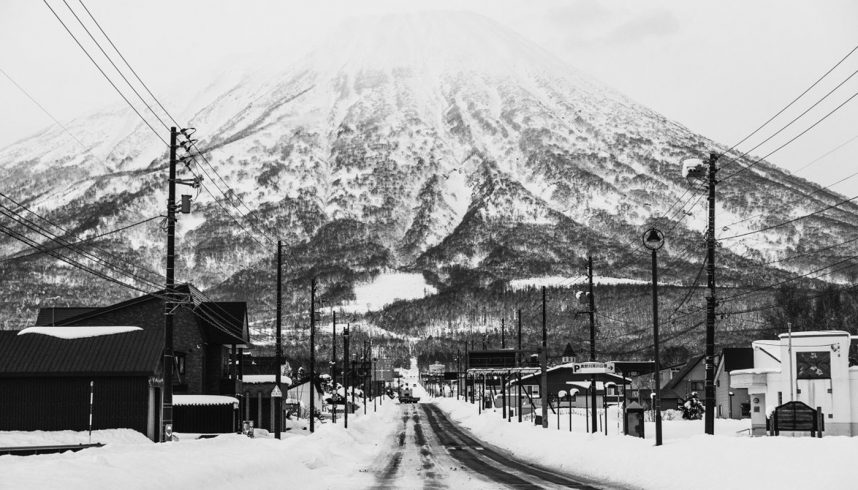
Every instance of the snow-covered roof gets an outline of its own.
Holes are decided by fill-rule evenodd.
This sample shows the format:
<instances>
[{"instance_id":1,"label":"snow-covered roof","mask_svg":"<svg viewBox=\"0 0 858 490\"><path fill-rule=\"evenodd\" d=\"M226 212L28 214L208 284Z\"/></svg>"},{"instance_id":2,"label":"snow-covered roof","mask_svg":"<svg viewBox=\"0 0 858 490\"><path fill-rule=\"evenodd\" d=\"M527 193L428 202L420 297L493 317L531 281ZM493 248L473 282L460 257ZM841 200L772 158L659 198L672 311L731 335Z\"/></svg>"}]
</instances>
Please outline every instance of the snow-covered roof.
<instances>
[{"instance_id":1,"label":"snow-covered roof","mask_svg":"<svg viewBox=\"0 0 858 490\"><path fill-rule=\"evenodd\" d=\"M192 395L174 394L172 404L176 406L205 405L227 405L238 404L239 402L236 398L228 396L218 395Z\"/></svg>"},{"instance_id":2,"label":"snow-covered roof","mask_svg":"<svg viewBox=\"0 0 858 490\"><path fill-rule=\"evenodd\" d=\"M776 373L781 371L777 368L752 368L750 369L746 369L736 370L730 371L730 375L733 376L744 374L759 374Z\"/></svg>"},{"instance_id":3,"label":"snow-covered roof","mask_svg":"<svg viewBox=\"0 0 858 490\"><path fill-rule=\"evenodd\" d=\"M276 374L261 374L259 375L243 375L242 378L243 383L250 384L276 383ZM281 384L287 385L291 385L292 381L290 377L285 376L281 376Z\"/></svg>"},{"instance_id":4,"label":"snow-covered roof","mask_svg":"<svg viewBox=\"0 0 858 490\"><path fill-rule=\"evenodd\" d=\"M26 328L18 332L18 335L31 334L41 334L63 339L76 339L101 336L106 335L112 335L142 330L142 328L135 326L82 326L60 327L34 326Z\"/></svg>"}]
</instances>

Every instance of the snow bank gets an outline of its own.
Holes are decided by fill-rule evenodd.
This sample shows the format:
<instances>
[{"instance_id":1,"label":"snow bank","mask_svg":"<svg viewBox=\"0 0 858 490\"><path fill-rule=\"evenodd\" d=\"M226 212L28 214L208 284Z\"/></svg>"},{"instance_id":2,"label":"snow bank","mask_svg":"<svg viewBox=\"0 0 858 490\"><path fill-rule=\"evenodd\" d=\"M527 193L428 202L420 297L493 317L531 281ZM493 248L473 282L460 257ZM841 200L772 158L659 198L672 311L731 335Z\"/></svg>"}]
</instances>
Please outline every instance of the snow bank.
<instances>
[{"instance_id":1,"label":"snow bank","mask_svg":"<svg viewBox=\"0 0 858 490\"><path fill-rule=\"evenodd\" d=\"M317 423L314 435L294 424L281 441L268 437L249 438L232 434L201 440L182 439L178 442L163 444L141 444L113 445L71 453L21 457L15 456L0 456L0 488L69 489L120 488L124 490L147 489L204 488L208 490L244 488L369 488L375 483L374 460L393 444L399 413L397 403L383 403L374 414L371 408L366 416L360 413L349 416L349 430L344 430L339 418L337 424Z\"/></svg>"},{"instance_id":2,"label":"snow bank","mask_svg":"<svg viewBox=\"0 0 858 490\"><path fill-rule=\"evenodd\" d=\"M38 446L47 445L66 445L94 443L99 443L115 445L120 444L149 444L153 443L144 435L131 429L109 429L105 430L94 430L90 441L89 432L83 431L0 431L0 447Z\"/></svg>"},{"instance_id":3,"label":"snow bank","mask_svg":"<svg viewBox=\"0 0 858 490\"><path fill-rule=\"evenodd\" d=\"M33 327L29 327L19 331L18 335L31 334L39 334L51 336L63 339L76 339L108 335L112 335L142 330L142 327L132 326L88 326L56 327L37 326Z\"/></svg>"},{"instance_id":4,"label":"snow bank","mask_svg":"<svg viewBox=\"0 0 858 490\"><path fill-rule=\"evenodd\" d=\"M573 432L568 432L568 414L561 413L561 430L557 430L555 416L549 412L549 429L536 428L531 422L518 424L514 418L511 424L501 417L500 410L477 413L477 406L453 399L434 399L435 403L478 437L489 443L509 450L522 457L546 466L596 479L639 488L658 489L694 490L745 488L807 488L852 489L858 479L858 466L853 463L853 455L858 453L858 438L838 437L810 438L764 437L751 438L736 432L751 425L748 420L737 421L716 419L715 436L703 435L703 421L664 421L664 446L653 446L654 428L652 423L646 423L646 440L617 435L616 412L610 413L608 427L611 435L585 433L583 416L573 415Z\"/></svg>"}]
</instances>

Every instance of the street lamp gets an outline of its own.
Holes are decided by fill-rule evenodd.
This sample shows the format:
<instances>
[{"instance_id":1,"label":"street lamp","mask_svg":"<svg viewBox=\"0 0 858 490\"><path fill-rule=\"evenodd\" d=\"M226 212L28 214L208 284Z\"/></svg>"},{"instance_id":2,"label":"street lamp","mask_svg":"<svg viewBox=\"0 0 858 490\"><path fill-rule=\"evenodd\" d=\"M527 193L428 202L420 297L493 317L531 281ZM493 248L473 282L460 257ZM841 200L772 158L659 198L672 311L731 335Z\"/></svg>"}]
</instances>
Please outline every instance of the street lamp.
<instances>
[{"instance_id":1,"label":"street lamp","mask_svg":"<svg viewBox=\"0 0 858 490\"><path fill-rule=\"evenodd\" d=\"M658 281L657 270L657 252L664 244L664 236L662 232L655 228L651 228L642 235L643 246L651 251L652 261L652 282L653 316L654 356L654 395L653 405L656 435L656 446L662 445L662 429L660 407L660 396L659 375L660 371L659 348L658 302L658 294L657 285Z\"/></svg>"}]
</instances>

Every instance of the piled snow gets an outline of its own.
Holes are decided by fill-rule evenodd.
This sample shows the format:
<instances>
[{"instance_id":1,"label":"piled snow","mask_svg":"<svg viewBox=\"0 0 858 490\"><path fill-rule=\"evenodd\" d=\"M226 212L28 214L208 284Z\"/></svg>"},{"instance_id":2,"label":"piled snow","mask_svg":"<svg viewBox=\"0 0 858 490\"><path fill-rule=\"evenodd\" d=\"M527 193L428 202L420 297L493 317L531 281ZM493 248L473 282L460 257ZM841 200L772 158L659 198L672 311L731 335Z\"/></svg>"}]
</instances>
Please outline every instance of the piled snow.
<instances>
[{"instance_id":1,"label":"piled snow","mask_svg":"<svg viewBox=\"0 0 858 490\"><path fill-rule=\"evenodd\" d=\"M118 334L141 330L142 328L135 326L104 326L56 327L36 326L26 328L20 331L17 335L32 334L41 334L63 339L76 339Z\"/></svg>"},{"instance_id":2,"label":"piled snow","mask_svg":"<svg viewBox=\"0 0 858 490\"><path fill-rule=\"evenodd\" d=\"M742 488L812 488L853 489L858 476L858 466L851 461L858 450L858 438L841 437L807 438L773 437L746 437L751 421L716 419L715 436L704 435L703 421L667 420L663 422L664 446L654 447L654 426L652 422L646 423L646 439L618 435L619 413L615 409L608 412L609 435L584 433L585 421L581 410L573 416L573 432L568 432L568 412L561 414L561 430L557 430L555 415L549 412L549 429L538 428L531 422L518 424L515 418L511 424L502 418L500 409L485 411L479 416L475 405L449 398L440 398L433 401L458 422L488 443L512 451L521 457L545 466L603 481L646 489L685 490L692 487L696 490Z\"/></svg>"},{"instance_id":3,"label":"piled snow","mask_svg":"<svg viewBox=\"0 0 858 490\"><path fill-rule=\"evenodd\" d=\"M0 471L3 488L76 489L108 488L139 489L195 488L218 489L253 488L369 488L376 482L372 467L376 459L392 445L400 414L397 403L379 404L377 414L370 409L366 416L359 413L349 416L349 429L344 429L341 423L317 423L315 435L304 429L306 420L286 424L293 429L283 433L284 439L278 441L260 429L255 439L232 434L201 440L181 439L177 442L164 444L114 445L70 453L21 457L0 455Z\"/></svg>"},{"instance_id":4,"label":"piled snow","mask_svg":"<svg viewBox=\"0 0 858 490\"><path fill-rule=\"evenodd\" d=\"M238 405L239 401L234 397L218 395L192 395L174 394L172 403L174 406L193 405Z\"/></svg>"},{"instance_id":5,"label":"piled snow","mask_svg":"<svg viewBox=\"0 0 858 490\"><path fill-rule=\"evenodd\" d=\"M88 431L0 431L0 447L44 446L57 445L69 445L95 443L114 445L144 445L153 443L147 437L140 433L131 429L107 429L103 430L94 430L90 439Z\"/></svg>"}]
</instances>

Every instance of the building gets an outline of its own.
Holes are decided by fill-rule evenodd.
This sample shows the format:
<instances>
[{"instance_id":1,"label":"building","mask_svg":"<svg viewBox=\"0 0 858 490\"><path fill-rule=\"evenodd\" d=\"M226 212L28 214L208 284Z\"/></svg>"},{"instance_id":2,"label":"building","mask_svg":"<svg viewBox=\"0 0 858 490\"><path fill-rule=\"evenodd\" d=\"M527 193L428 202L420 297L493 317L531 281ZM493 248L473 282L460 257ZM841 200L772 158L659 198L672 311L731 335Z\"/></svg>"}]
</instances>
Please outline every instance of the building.
<instances>
[{"instance_id":1,"label":"building","mask_svg":"<svg viewBox=\"0 0 858 490\"><path fill-rule=\"evenodd\" d=\"M588 406L591 400L589 395L594 376L596 379L596 407L601 407L606 403L613 404L623 400L622 386L627 385L629 380L610 372L590 373L580 367L589 363L567 363L547 369L547 385L549 402L553 404L557 403L558 395L561 391L572 394L571 407L582 408ZM522 391L522 395L525 399L524 405L531 405L541 408L541 373L522 376L520 384ZM509 384L507 394L514 406L518 403L515 399L518 393L519 381L514 379ZM604 367L605 363L593 363L599 365Z\"/></svg>"},{"instance_id":2,"label":"building","mask_svg":"<svg viewBox=\"0 0 858 490\"><path fill-rule=\"evenodd\" d=\"M82 431L89 429L89 417L92 412L92 429L129 428L145 434L154 440L160 431L160 392L163 340L163 328L152 327L147 329L131 326L103 326L72 329L61 327L33 327L18 331L0 331L0 430L43 431L71 430Z\"/></svg>"},{"instance_id":3,"label":"building","mask_svg":"<svg viewBox=\"0 0 858 490\"><path fill-rule=\"evenodd\" d=\"M124 388L105 391L96 390L99 402L124 406L136 417L125 425L158 440L160 432L149 427L160 427L163 381L162 356L164 344L164 290L115 304L100 307L44 308L40 310L35 329L21 335L4 333L4 349L24 349L32 361L16 356L5 356L0 366L0 378L5 379L5 387L27 396L35 396L41 406L38 419L20 415L14 423L17 430L82 430L77 420L77 404L70 410L43 392L46 386L62 386L58 392L65 393L88 380L117 382ZM172 384L174 394L195 396L174 402L173 432L230 432L238 425L224 422L224 412L236 421L239 413L230 400L221 397L204 400L200 396L242 397L240 353L249 341L246 304L242 302L207 302L198 290L189 284L175 287L179 305L174 312L174 364ZM119 356L135 359L153 353L155 365L143 369L141 364L124 364ZM105 328L132 328L137 334L125 331L87 340L86 332L106 332ZM2 391L7 409L25 410L29 402L19 396L11 401ZM31 334L39 329L55 332L37 342ZM137 392L141 383L148 385L145 391ZM75 373L73 383L64 371ZM184 421L193 422L192 426L183 427ZM148 413L150 405L155 411L154 416Z\"/></svg>"},{"instance_id":4,"label":"building","mask_svg":"<svg viewBox=\"0 0 858 490\"><path fill-rule=\"evenodd\" d=\"M731 371L731 389L746 389L751 397L752 435L762 435L766 434L767 420L775 408L789 401L800 401L812 408L821 410L824 417L824 430L825 434L853 436L858 435L858 366L850 366L849 351L852 343L858 340L847 332L831 330L786 333L779 335L778 340L760 340L752 342L753 356L753 367Z\"/></svg>"},{"instance_id":5,"label":"building","mask_svg":"<svg viewBox=\"0 0 858 490\"><path fill-rule=\"evenodd\" d=\"M739 369L745 369L753 366L753 350L749 348L724 348L720 353L716 354L715 365L715 416L721 418L732 418L736 419L750 417L750 399L746 389L738 388L731 389L731 371ZM662 386L661 391L662 409L668 409L677 407L690 397L692 393L697 393L700 400L705 402L705 364L703 354L692 358Z\"/></svg>"},{"instance_id":6,"label":"building","mask_svg":"<svg viewBox=\"0 0 858 490\"><path fill-rule=\"evenodd\" d=\"M174 354L175 358L173 392L181 394L204 394L233 396L241 392L238 383L238 364L229 360L240 357L237 349L246 347L249 339L246 302L209 302L204 300L200 292L192 286L186 284L175 287L182 305L174 312ZM146 330L154 328L163 329L165 304L163 291L141 296L116 304L101 307L71 308L41 308L36 322L37 326L74 327L85 326L124 325L136 326Z\"/></svg>"}]
</instances>

